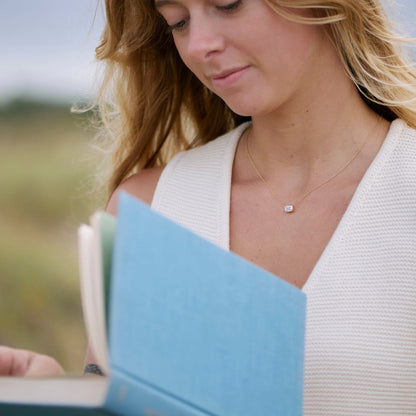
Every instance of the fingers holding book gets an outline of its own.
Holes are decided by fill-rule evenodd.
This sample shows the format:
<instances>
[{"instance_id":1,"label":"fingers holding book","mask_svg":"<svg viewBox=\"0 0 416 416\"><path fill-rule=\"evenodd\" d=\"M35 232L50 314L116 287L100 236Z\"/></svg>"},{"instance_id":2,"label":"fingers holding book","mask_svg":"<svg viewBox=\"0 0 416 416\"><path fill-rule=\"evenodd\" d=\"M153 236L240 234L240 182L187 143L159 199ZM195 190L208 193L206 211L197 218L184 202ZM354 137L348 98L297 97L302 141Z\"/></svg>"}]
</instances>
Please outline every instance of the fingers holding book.
<instances>
[{"instance_id":1,"label":"fingers holding book","mask_svg":"<svg viewBox=\"0 0 416 416\"><path fill-rule=\"evenodd\" d=\"M54 376L64 375L65 373L60 364L53 358L46 355L36 353L28 350L16 349L4 346L0 346L0 376L25 376L29 377Z\"/></svg>"}]
</instances>

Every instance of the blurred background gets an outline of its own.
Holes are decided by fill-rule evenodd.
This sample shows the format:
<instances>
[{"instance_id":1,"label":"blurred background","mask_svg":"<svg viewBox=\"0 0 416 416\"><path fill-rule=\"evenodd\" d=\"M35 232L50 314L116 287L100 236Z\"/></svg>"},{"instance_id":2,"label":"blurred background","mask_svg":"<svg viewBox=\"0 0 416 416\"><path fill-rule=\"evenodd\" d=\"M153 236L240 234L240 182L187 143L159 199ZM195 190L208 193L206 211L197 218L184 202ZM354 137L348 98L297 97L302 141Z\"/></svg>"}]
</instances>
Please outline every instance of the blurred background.
<instances>
[{"instance_id":1,"label":"blurred background","mask_svg":"<svg viewBox=\"0 0 416 416\"><path fill-rule=\"evenodd\" d=\"M0 261L0 344L39 351L56 357L70 373L81 373L86 345L79 291L76 232L79 224L88 220L89 215L103 204L102 196L94 192L95 184L94 177L100 157L92 145L95 132L89 125L89 114L71 114L71 106L92 102L96 92L94 83L97 67L94 58L94 49L98 44L103 25L102 3L97 0L52 1L48 0L1 0L0 5Z\"/></svg>"},{"instance_id":2,"label":"blurred background","mask_svg":"<svg viewBox=\"0 0 416 416\"><path fill-rule=\"evenodd\" d=\"M82 372L86 341L80 303L78 276L76 232L79 224L86 221L94 210L103 206L103 196L96 193L94 176L100 161L100 154L93 147L95 131L88 125L89 114L71 114L71 106L91 102L96 94L95 81L97 68L94 58L94 49L98 45L103 23L103 0L0 0L0 340L0 344L34 350L55 356L71 374ZM416 2L412 0L383 0L400 32L406 35L416 36Z\"/></svg>"}]
</instances>

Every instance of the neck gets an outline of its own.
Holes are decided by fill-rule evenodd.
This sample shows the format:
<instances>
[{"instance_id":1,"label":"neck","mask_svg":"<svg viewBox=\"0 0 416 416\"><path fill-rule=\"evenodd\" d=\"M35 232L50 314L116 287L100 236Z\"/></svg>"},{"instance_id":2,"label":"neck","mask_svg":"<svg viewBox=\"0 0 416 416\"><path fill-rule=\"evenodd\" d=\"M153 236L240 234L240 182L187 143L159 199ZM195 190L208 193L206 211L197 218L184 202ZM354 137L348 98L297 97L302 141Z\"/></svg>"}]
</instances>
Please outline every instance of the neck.
<instances>
[{"instance_id":1,"label":"neck","mask_svg":"<svg viewBox=\"0 0 416 416\"><path fill-rule=\"evenodd\" d=\"M336 180L349 178L356 183L374 158L388 130L388 123L368 108L351 84L348 93L339 95L349 98L341 102L334 100L333 105L327 104L326 112L318 102L294 111L284 111L259 118L253 117L253 126L244 137L239 152L248 145L257 167L269 187L276 190L288 200L297 198L325 182L342 168L342 175L336 175ZM249 167L248 158L243 156L246 160L247 180L258 180L258 175ZM355 156L359 150L359 157Z\"/></svg>"},{"instance_id":2,"label":"neck","mask_svg":"<svg viewBox=\"0 0 416 416\"><path fill-rule=\"evenodd\" d=\"M354 84L349 78L335 50L331 46L321 50L315 64L311 64L309 70L304 73L298 81L296 91L285 100L281 95L282 102L271 111L262 113L252 114L253 127L246 132L237 149L235 168L233 172L235 180L242 183L256 183L266 182L268 187L280 195L282 200L296 200L316 189L322 190L321 197L324 197L324 190L357 186L360 180L379 149L388 129L389 124L370 109L361 98ZM253 170L245 150L247 143L252 157L263 179ZM331 187L321 186L329 182Z\"/></svg>"},{"instance_id":3,"label":"neck","mask_svg":"<svg viewBox=\"0 0 416 416\"><path fill-rule=\"evenodd\" d=\"M303 91L303 96L293 100L280 108L276 112L260 116L253 116L253 125L250 134L250 150L258 166L265 178L297 178L300 188L310 186L314 176L321 178L327 176L348 160L370 135L376 124L378 117L362 100L353 84L342 71L340 79L334 79L330 82L324 81L314 84L311 91Z\"/></svg>"}]
</instances>

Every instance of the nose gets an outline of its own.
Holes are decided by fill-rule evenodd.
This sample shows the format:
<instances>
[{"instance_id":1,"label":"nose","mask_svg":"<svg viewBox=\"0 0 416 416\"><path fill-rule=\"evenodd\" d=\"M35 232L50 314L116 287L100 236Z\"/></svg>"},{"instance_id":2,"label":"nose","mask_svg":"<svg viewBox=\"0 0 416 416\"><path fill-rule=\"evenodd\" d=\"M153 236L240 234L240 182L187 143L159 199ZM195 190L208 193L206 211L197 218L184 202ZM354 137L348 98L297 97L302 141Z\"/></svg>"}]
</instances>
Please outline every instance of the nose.
<instances>
[{"instance_id":1,"label":"nose","mask_svg":"<svg viewBox=\"0 0 416 416\"><path fill-rule=\"evenodd\" d=\"M187 48L188 54L191 59L197 62L203 62L211 56L223 50L225 46L225 40L220 25L208 17L204 17L190 19L190 29Z\"/></svg>"}]
</instances>

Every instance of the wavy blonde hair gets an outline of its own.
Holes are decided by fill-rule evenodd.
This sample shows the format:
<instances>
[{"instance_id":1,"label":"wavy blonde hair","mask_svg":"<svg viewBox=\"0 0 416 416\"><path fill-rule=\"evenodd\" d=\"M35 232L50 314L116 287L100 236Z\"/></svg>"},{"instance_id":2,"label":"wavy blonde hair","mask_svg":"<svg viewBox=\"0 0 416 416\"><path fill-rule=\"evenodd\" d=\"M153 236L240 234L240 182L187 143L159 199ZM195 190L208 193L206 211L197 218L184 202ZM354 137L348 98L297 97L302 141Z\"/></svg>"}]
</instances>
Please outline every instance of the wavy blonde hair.
<instances>
[{"instance_id":1,"label":"wavy blonde hair","mask_svg":"<svg viewBox=\"0 0 416 416\"><path fill-rule=\"evenodd\" d=\"M96 57L105 63L104 79L100 92L98 107L107 137L111 138L112 172L107 185L110 195L122 181L132 174L142 169L166 163L173 154L183 149L203 144L228 131L248 119L232 112L223 101L204 86L183 63L177 52L171 35L164 20L157 11L153 0L105 0L107 21L101 43L96 50ZM399 117L416 129L416 76L398 46L398 41L404 40L394 35L390 22L378 0L265 0L277 13L291 20L307 24L323 25L342 61L346 71L369 106L389 121ZM300 9L312 9L312 17L302 17L296 12Z\"/></svg>"}]
</instances>

